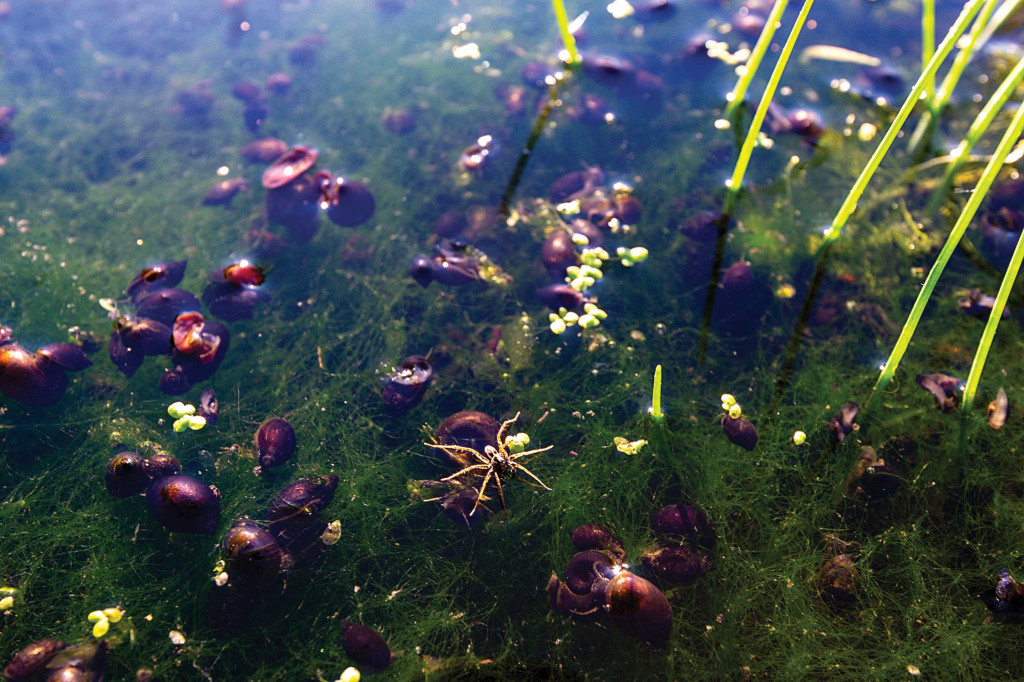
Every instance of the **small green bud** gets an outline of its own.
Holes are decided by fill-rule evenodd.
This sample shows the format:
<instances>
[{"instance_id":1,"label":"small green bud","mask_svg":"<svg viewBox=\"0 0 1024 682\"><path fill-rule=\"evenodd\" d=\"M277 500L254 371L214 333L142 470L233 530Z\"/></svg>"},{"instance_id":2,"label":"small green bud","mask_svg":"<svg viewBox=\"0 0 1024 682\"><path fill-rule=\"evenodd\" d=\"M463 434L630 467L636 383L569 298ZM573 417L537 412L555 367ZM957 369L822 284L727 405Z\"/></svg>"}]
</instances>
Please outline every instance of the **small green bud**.
<instances>
[{"instance_id":1,"label":"small green bud","mask_svg":"<svg viewBox=\"0 0 1024 682\"><path fill-rule=\"evenodd\" d=\"M348 667L343 672L341 676L337 682L360 682L361 676L360 671L354 667Z\"/></svg>"},{"instance_id":2,"label":"small green bud","mask_svg":"<svg viewBox=\"0 0 1024 682\"><path fill-rule=\"evenodd\" d=\"M567 326L561 318L557 318L552 320L549 326L552 333L556 334L561 334L567 330Z\"/></svg>"},{"instance_id":3,"label":"small green bud","mask_svg":"<svg viewBox=\"0 0 1024 682\"><path fill-rule=\"evenodd\" d=\"M205 427L207 423L206 417L201 416L190 416L186 418L187 420L187 424L189 429L194 430L199 430Z\"/></svg>"},{"instance_id":4,"label":"small green bud","mask_svg":"<svg viewBox=\"0 0 1024 682\"><path fill-rule=\"evenodd\" d=\"M581 328L592 328L600 325L600 320L589 312L579 317L579 324Z\"/></svg>"},{"instance_id":5,"label":"small green bud","mask_svg":"<svg viewBox=\"0 0 1024 682\"><path fill-rule=\"evenodd\" d=\"M806 441L807 435L802 431L798 430L793 433L793 440L796 445L802 445Z\"/></svg>"},{"instance_id":6,"label":"small green bud","mask_svg":"<svg viewBox=\"0 0 1024 682\"><path fill-rule=\"evenodd\" d=\"M14 605L14 596L6 596L0 600L0 611L6 611L11 609Z\"/></svg>"},{"instance_id":7,"label":"small green bud","mask_svg":"<svg viewBox=\"0 0 1024 682\"><path fill-rule=\"evenodd\" d=\"M565 313L562 317L563 321L569 326L576 324L579 319L579 315L574 312L570 311Z\"/></svg>"},{"instance_id":8,"label":"small green bud","mask_svg":"<svg viewBox=\"0 0 1024 682\"><path fill-rule=\"evenodd\" d=\"M731 406L728 411L729 416L733 419L739 419L742 415L742 411L741 407L738 403Z\"/></svg>"},{"instance_id":9,"label":"small green bud","mask_svg":"<svg viewBox=\"0 0 1024 682\"><path fill-rule=\"evenodd\" d=\"M104 617L104 619L95 623L92 629L92 634L96 639L101 638L108 633L110 626L110 621Z\"/></svg>"},{"instance_id":10,"label":"small green bud","mask_svg":"<svg viewBox=\"0 0 1024 682\"><path fill-rule=\"evenodd\" d=\"M102 614L111 621L109 622L115 623L119 622L124 614L124 611L116 607L110 607L102 610Z\"/></svg>"},{"instance_id":11,"label":"small green bud","mask_svg":"<svg viewBox=\"0 0 1024 682\"><path fill-rule=\"evenodd\" d=\"M629 250L629 257L634 262L643 262L648 258L649 252L647 248L643 247L634 247Z\"/></svg>"},{"instance_id":12,"label":"small green bud","mask_svg":"<svg viewBox=\"0 0 1024 682\"><path fill-rule=\"evenodd\" d=\"M107 617L102 610L97 610L88 614L87 619L90 622L94 623L99 622L103 620L107 620Z\"/></svg>"},{"instance_id":13,"label":"small green bud","mask_svg":"<svg viewBox=\"0 0 1024 682\"><path fill-rule=\"evenodd\" d=\"M720 399L723 405L723 409L727 410L737 403L735 397L731 394L726 393L722 395Z\"/></svg>"},{"instance_id":14,"label":"small green bud","mask_svg":"<svg viewBox=\"0 0 1024 682\"><path fill-rule=\"evenodd\" d=\"M566 272L569 278L575 278L579 276L580 272L580 267L575 265L566 268Z\"/></svg>"},{"instance_id":15,"label":"small green bud","mask_svg":"<svg viewBox=\"0 0 1024 682\"><path fill-rule=\"evenodd\" d=\"M577 246L581 247L585 247L589 245L589 239L586 235L579 233L574 233L571 238L573 243Z\"/></svg>"},{"instance_id":16,"label":"small green bud","mask_svg":"<svg viewBox=\"0 0 1024 682\"><path fill-rule=\"evenodd\" d=\"M168 406L167 411L170 416L176 419L178 419L184 416L195 414L195 407L190 404L184 404L183 402L177 401Z\"/></svg>"},{"instance_id":17,"label":"small green bud","mask_svg":"<svg viewBox=\"0 0 1024 682\"><path fill-rule=\"evenodd\" d=\"M187 416L183 416L174 422L172 426L173 430L177 433L181 433L187 430L189 426L189 420Z\"/></svg>"}]
</instances>

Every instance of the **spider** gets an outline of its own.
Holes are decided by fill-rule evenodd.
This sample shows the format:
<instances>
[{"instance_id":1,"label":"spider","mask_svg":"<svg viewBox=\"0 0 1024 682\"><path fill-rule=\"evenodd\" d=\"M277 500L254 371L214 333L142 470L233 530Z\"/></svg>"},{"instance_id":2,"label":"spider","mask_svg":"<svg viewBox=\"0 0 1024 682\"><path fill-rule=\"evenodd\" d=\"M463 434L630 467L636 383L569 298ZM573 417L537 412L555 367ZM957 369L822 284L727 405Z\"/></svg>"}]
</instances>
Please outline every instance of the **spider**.
<instances>
[{"instance_id":1,"label":"spider","mask_svg":"<svg viewBox=\"0 0 1024 682\"><path fill-rule=\"evenodd\" d=\"M486 499L484 494L492 477L497 487L502 508L507 518L508 513L503 494L502 477L506 480L518 479L536 487L541 487L547 490L552 490L518 461L523 458L550 450L553 446L519 452L510 452L506 441L505 434L508 427L516 422L520 415L518 411L513 418L502 423L496 437L496 447L489 445L485 446L483 455L473 448L457 445L446 445L434 443L425 443L430 447L440 449L454 455L460 455L476 462L441 480L447 482L452 481L472 472L485 472L483 481L477 492L477 499L469 516L474 514L481 501ZM518 477L520 471L537 483Z\"/></svg>"}]
</instances>

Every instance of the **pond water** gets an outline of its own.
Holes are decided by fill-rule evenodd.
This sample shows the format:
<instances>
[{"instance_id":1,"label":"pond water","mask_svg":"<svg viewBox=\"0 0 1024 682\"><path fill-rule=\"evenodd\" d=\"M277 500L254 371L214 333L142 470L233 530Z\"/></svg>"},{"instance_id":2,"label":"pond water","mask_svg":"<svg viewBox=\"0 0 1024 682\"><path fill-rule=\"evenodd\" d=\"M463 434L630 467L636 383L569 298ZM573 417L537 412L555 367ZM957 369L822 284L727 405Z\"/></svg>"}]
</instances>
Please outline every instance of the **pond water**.
<instances>
[{"instance_id":1,"label":"pond water","mask_svg":"<svg viewBox=\"0 0 1024 682\"><path fill-rule=\"evenodd\" d=\"M983 679L1024 676L1018 628L1024 593L1009 576L1024 575L1024 471L1020 465L1021 291L1013 288L971 411L960 403L988 311L968 293L996 294L1024 221L1016 169L1009 162L947 266L892 383L872 390L927 274L1011 117L1004 112L945 186L950 151L1020 56L1019 31L1000 29L976 53L929 136L912 140L926 106L914 112L837 240L828 227L921 70L921 7L916 3L818 0L808 17L738 194L725 193L746 129L800 5L791 4L740 109L723 108L773 3L687 0L636 4L632 16L613 17L623 3L569 1L584 63L566 68L553 7L545 1L287 0L16 0L0 3L0 532L0 654L5 664L30 643L55 637L69 646L20 678L117 680L338 680L349 666L374 679ZM961 12L960 2L936 2L936 44ZM1002 389L1009 406L1005 427L993 429L983 407Z\"/></svg>"}]
</instances>

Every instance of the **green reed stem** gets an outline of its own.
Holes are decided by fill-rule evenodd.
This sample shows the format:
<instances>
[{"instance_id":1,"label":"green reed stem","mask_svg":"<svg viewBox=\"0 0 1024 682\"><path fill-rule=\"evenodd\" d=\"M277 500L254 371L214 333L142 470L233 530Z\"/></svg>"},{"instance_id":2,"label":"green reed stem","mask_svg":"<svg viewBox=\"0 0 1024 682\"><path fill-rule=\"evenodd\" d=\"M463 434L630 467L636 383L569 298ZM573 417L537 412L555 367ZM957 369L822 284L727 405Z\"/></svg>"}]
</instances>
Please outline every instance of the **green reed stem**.
<instances>
[{"instance_id":1,"label":"green reed stem","mask_svg":"<svg viewBox=\"0 0 1024 682\"><path fill-rule=\"evenodd\" d=\"M813 4L815 0L805 0L800 12L796 19L763 93L744 141L731 177L727 185L725 214L731 214L735 198L742 186L742 181L769 106L786 67L794 46Z\"/></svg>"},{"instance_id":2,"label":"green reed stem","mask_svg":"<svg viewBox=\"0 0 1024 682\"><path fill-rule=\"evenodd\" d=\"M775 31L789 0L778 0L773 7L769 16L747 61L741 68L741 75L735 87L727 96L728 102L723 113L724 119L731 120L736 108L745 100L745 94L759 67L773 38Z\"/></svg>"},{"instance_id":3,"label":"green reed stem","mask_svg":"<svg viewBox=\"0 0 1024 682\"><path fill-rule=\"evenodd\" d=\"M940 276L1007 157L1024 129L1024 104L1018 110L950 233L925 281L896 343L882 370L874 388L876 394L888 384L907 349L929 299ZM967 397L973 398L972 379L976 388L979 375L999 318L990 318L986 331L987 339L984 334L968 380L968 388L965 392L965 406L968 402ZM1017 269L1008 270L999 292L1003 294L1002 305L997 306L1000 316ZM1014 259L1018 258L1019 247L1014 251Z\"/></svg>"},{"instance_id":4,"label":"green reed stem","mask_svg":"<svg viewBox=\"0 0 1024 682\"><path fill-rule=\"evenodd\" d=\"M928 205L928 212L933 213L937 206L955 174L970 155L975 145L990 127L996 117L1014 92L1024 76L1024 57L1022 57L1001 83L971 124L965 137L951 153L955 158L948 166Z\"/></svg>"},{"instance_id":5,"label":"green reed stem","mask_svg":"<svg viewBox=\"0 0 1024 682\"><path fill-rule=\"evenodd\" d=\"M577 49L574 37L569 29L566 11L562 0L552 0L552 4L556 17L562 41L569 55L568 64L573 65L579 63L580 59Z\"/></svg>"},{"instance_id":6,"label":"green reed stem","mask_svg":"<svg viewBox=\"0 0 1024 682\"><path fill-rule=\"evenodd\" d=\"M660 364L655 367L652 397L652 405L650 413L653 419L658 422L662 421L664 417L661 407L662 371L662 367Z\"/></svg>"},{"instance_id":7,"label":"green reed stem","mask_svg":"<svg viewBox=\"0 0 1024 682\"><path fill-rule=\"evenodd\" d=\"M996 296L996 300L991 311L973 360L964 393L964 410L969 411L974 400L980 379L988 354L1009 295L1017 276L1024 256L1024 239L1019 239ZM1020 104L993 157L986 167L981 179L971 197L971 201L979 194L983 197L1024 130L1024 103ZM970 200L961 217L961 222L971 206ZM981 198L972 206L976 210Z\"/></svg>"},{"instance_id":8,"label":"green reed stem","mask_svg":"<svg viewBox=\"0 0 1024 682\"><path fill-rule=\"evenodd\" d=\"M934 54L935 28L935 0L922 0L922 70L926 67ZM933 75L926 80L925 89L925 100L930 110L935 106L935 80Z\"/></svg>"},{"instance_id":9,"label":"green reed stem","mask_svg":"<svg viewBox=\"0 0 1024 682\"><path fill-rule=\"evenodd\" d=\"M979 37L988 24L999 0L987 0L968 34L967 43L962 46L938 89L927 96L928 110L924 112L910 139L910 148L916 150L921 149L922 145L930 144L930 137L936 121L946 107L965 68L975 53L983 44ZM934 89L934 79L930 84ZM932 28L934 33L934 22Z\"/></svg>"},{"instance_id":10,"label":"green reed stem","mask_svg":"<svg viewBox=\"0 0 1024 682\"><path fill-rule=\"evenodd\" d=\"M939 65L949 54L959 38L967 29L968 25L980 9L982 0L969 0L964 5L961 13L918 78L893 121L844 201L825 235L823 247L837 240L856 207L859 200L884 157L924 91L927 80L933 77Z\"/></svg>"}]
</instances>

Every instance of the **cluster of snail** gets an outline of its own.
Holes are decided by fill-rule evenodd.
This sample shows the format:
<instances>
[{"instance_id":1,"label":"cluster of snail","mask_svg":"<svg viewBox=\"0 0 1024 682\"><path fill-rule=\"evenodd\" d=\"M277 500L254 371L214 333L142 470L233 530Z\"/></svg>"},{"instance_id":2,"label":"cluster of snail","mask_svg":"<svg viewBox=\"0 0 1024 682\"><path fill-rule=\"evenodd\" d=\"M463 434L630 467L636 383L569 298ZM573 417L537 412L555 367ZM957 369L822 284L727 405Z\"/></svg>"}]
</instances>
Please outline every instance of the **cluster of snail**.
<instances>
[{"instance_id":1,"label":"cluster of snail","mask_svg":"<svg viewBox=\"0 0 1024 682\"><path fill-rule=\"evenodd\" d=\"M69 379L66 372L83 370L92 364L82 347L68 342L60 342L41 347L33 353L14 341L12 328L0 325L0 391L26 405L40 407L54 404L65 394Z\"/></svg>"},{"instance_id":2,"label":"cluster of snail","mask_svg":"<svg viewBox=\"0 0 1024 682\"><path fill-rule=\"evenodd\" d=\"M419 403L430 384L432 379L432 368L426 357L418 355L413 355L405 358L391 373L382 379L383 385L382 395L385 411L392 416L401 415Z\"/></svg>"},{"instance_id":3,"label":"cluster of snail","mask_svg":"<svg viewBox=\"0 0 1024 682\"><path fill-rule=\"evenodd\" d=\"M598 524L585 524L575 529L570 536L577 551L567 566L564 581L553 572L546 587L551 611L580 620L598 620L606 613L621 630L658 648L666 648L671 630L672 615L669 603L663 592L652 582L630 570L626 562L626 551L620 538L606 527ZM645 572L661 584L690 585L715 567L706 553L714 547L715 533L706 515L692 505L669 505L657 511L650 525L660 543L642 555L641 564Z\"/></svg>"},{"instance_id":4,"label":"cluster of snail","mask_svg":"<svg viewBox=\"0 0 1024 682\"><path fill-rule=\"evenodd\" d=\"M232 525L222 545L227 558L227 573L241 582L251 584L271 581L294 567L297 562L315 554L328 524L321 519L320 512L332 502L339 478L335 475L320 475L296 480L277 493L266 512L267 523L263 524L245 517L237 519Z\"/></svg>"}]
</instances>

